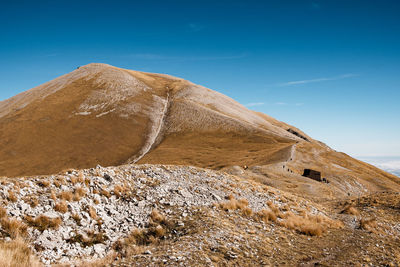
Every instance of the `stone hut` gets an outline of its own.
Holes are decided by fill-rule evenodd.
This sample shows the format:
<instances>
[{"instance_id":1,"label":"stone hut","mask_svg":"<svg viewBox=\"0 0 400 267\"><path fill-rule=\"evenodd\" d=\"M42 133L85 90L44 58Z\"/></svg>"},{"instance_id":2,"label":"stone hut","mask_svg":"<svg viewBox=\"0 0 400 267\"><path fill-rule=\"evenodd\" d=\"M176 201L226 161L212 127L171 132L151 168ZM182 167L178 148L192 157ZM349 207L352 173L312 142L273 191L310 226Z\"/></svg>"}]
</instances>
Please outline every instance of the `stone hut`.
<instances>
[{"instance_id":1,"label":"stone hut","mask_svg":"<svg viewBox=\"0 0 400 267\"><path fill-rule=\"evenodd\" d=\"M302 176L310 178L317 181L321 182L323 181L321 177L321 172L310 169L304 169L304 172Z\"/></svg>"}]
</instances>

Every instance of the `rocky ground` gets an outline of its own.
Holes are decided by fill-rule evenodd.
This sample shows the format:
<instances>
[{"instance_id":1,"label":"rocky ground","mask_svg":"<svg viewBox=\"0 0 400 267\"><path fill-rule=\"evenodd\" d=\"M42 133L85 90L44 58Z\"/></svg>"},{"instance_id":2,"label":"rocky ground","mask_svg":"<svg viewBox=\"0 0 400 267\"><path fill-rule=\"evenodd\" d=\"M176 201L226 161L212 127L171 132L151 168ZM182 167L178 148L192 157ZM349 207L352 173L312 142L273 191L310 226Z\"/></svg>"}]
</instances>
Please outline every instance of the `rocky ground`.
<instances>
[{"instance_id":1,"label":"rocky ground","mask_svg":"<svg viewBox=\"0 0 400 267\"><path fill-rule=\"evenodd\" d=\"M317 204L302 198L258 183L221 172L184 166L140 165L126 165L106 168L100 167L84 170L71 170L52 176L1 179L0 198L1 205L0 212L1 221L0 238L7 242L22 236L43 264L81 265L101 259L100 265L125 266L213 266L308 265L323 264L330 265L356 265L360 263L376 265L395 265L400 263L399 241L400 231L398 224L400 206L391 200L399 197L393 193L386 193L385 197L354 199L338 202Z\"/></svg>"}]
</instances>

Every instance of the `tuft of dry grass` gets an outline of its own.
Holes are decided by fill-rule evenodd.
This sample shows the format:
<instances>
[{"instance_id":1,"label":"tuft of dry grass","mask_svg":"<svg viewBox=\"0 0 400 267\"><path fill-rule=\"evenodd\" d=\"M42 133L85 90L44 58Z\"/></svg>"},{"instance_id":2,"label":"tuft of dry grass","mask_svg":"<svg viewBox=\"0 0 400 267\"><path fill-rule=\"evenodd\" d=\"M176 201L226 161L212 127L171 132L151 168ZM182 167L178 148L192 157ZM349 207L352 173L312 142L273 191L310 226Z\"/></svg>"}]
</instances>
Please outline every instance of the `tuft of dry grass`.
<instances>
[{"instance_id":1,"label":"tuft of dry grass","mask_svg":"<svg viewBox=\"0 0 400 267\"><path fill-rule=\"evenodd\" d=\"M157 223L161 223L165 222L165 216L160 213L157 209L153 209L150 215L150 217L152 221Z\"/></svg>"},{"instance_id":2,"label":"tuft of dry grass","mask_svg":"<svg viewBox=\"0 0 400 267\"><path fill-rule=\"evenodd\" d=\"M89 206L88 212L91 218L95 220L99 217L98 216L95 209L91 206Z\"/></svg>"},{"instance_id":3,"label":"tuft of dry grass","mask_svg":"<svg viewBox=\"0 0 400 267\"><path fill-rule=\"evenodd\" d=\"M157 237L161 237L165 236L166 232L166 231L161 225L157 225L159 226L156 226L155 231L155 233Z\"/></svg>"},{"instance_id":4,"label":"tuft of dry grass","mask_svg":"<svg viewBox=\"0 0 400 267\"><path fill-rule=\"evenodd\" d=\"M73 200L75 201L79 201L80 199L86 195L86 190L81 187L76 187L74 191L74 193Z\"/></svg>"},{"instance_id":5,"label":"tuft of dry grass","mask_svg":"<svg viewBox=\"0 0 400 267\"><path fill-rule=\"evenodd\" d=\"M256 215L257 217L266 223L268 223L270 221L276 222L277 221L277 217L275 213L273 211L269 210L267 210L263 209L263 210L258 211Z\"/></svg>"},{"instance_id":6,"label":"tuft of dry grass","mask_svg":"<svg viewBox=\"0 0 400 267\"><path fill-rule=\"evenodd\" d=\"M50 196L53 201L56 201L57 199L56 195L54 190L51 190L51 195Z\"/></svg>"},{"instance_id":7,"label":"tuft of dry grass","mask_svg":"<svg viewBox=\"0 0 400 267\"><path fill-rule=\"evenodd\" d=\"M8 197L7 199L12 202L16 202L18 200L14 192L10 189L9 191L8 189Z\"/></svg>"},{"instance_id":8,"label":"tuft of dry grass","mask_svg":"<svg viewBox=\"0 0 400 267\"><path fill-rule=\"evenodd\" d=\"M124 190L124 189L123 187L119 185L115 185L114 188L113 193L114 191L114 194L118 197L120 197Z\"/></svg>"},{"instance_id":9,"label":"tuft of dry grass","mask_svg":"<svg viewBox=\"0 0 400 267\"><path fill-rule=\"evenodd\" d=\"M69 191L64 191L60 193L58 197L63 200L70 201L73 199L73 193Z\"/></svg>"},{"instance_id":10,"label":"tuft of dry grass","mask_svg":"<svg viewBox=\"0 0 400 267\"><path fill-rule=\"evenodd\" d=\"M4 208L0 206L0 219L4 218L4 216L5 218L7 214L7 210Z\"/></svg>"},{"instance_id":11,"label":"tuft of dry grass","mask_svg":"<svg viewBox=\"0 0 400 267\"><path fill-rule=\"evenodd\" d=\"M79 171L77 176L77 180L78 182L83 184L85 181L85 177L82 171Z\"/></svg>"},{"instance_id":12,"label":"tuft of dry grass","mask_svg":"<svg viewBox=\"0 0 400 267\"><path fill-rule=\"evenodd\" d=\"M78 233L75 236L68 240L68 242L73 243L78 243L82 245L84 247L91 246L95 244L103 243L107 240L110 239L102 232L98 232L90 231L83 235Z\"/></svg>"},{"instance_id":13,"label":"tuft of dry grass","mask_svg":"<svg viewBox=\"0 0 400 267\"><path fill-rule=\"evenodd\" d=\"M19 236L25 236L27 232L27 227L23 222L16 219L11 219L4 217L3 217L0 222L0 224L4 231L13 239L17 238Z\"/></svg>"},{"instance_id":14,"label":"tuft of dry grass","mask_svg":"<svg viewBox=\"0 0 400 267\"><path fill-rule=\"evenodd\" d=\"M237 200L231 195L230 195L227 197L228 201L223 202L219 204L219 207L226 211L233 210L240 210L242 211L244 215L249 216L253 215L253 211L248 206L248 201L245 199L241 199Z\"/></svg>"},{"instance_id":15,"label":"tuft of dry grass","mask_svg":"<svg viewBox=\"0 0 400 267\"><path fill-rule=\"evenodd\" d=\"M43 180L38 181L37 184L38 186L43 187L48 187L50 186L50 182L47 180L41 179Z\"/></svg>"},{"instance_id":16,"label":"tuft of dry grass","mask_svg":"<svg viewBox=\"0 0 400 267\"><path fill-rule=\"evenodd\" d=\"M106 197L109 198L111 197L111 193L104 188L101 190L101 194Z\"/></svg>"},{"instance_id":17,"label":"tuft of dry grass","mask_svg":"<svg viewBox=\"0 0 400 267\"><path fill-rule=\"evenodd\" d=\"M40 231L42 232L47 229L58 229L59 225L63 222L62 221L60 217L54 218L50 218L44 215L39 215L38 217L34 218L30 216L25 216L25 219L29 225L36 228Z\"/></svg>"},{"instance_id":18,"label":"tuft of dry grass","mask_svg":"<svg viewBox=\"0 0 400 267\"><path fill-rule=\"evenodd\" d=\"M81 216L80 218L79 214L75 213L73 214L71 215L73 216L71 216L78 225L80 225L81 220Z\"/></svg>"},{"instance_id":19,"label":"tuft of dry grass","mask_svg":"<svg viewBox=\"0 0 400 267\"><path fill-rule=\"evenodd\" d=\"M289 229L293 229L300 233L312 236L321 236L325 232L326 232L328 228L339 228L343 227L343 223L339 221L333 220L325 216L321 215L305 215L304 217L288 212L286 218L280 222L280 226L281 225Z\"/></svg>"},{"instance_id":20,"label":"tuft of dry grass","mask_svg":"<svg viewBox=\"0 0 400 267\"><path fill-rule=\"evenodd\" d=\"M78 178L74 176L71 176L70 179L71 183L74 185L78 182Z\"/></svg>"},{"instance_id":21,"label":"tuft of dry grass","mask_svg":"<svg viewBox=\"0 0 400 267\"><path fill-rule=\"evenodd\" d=\"M68 206L65 200L63 200L57 203L56 204L54 209L59 212L64 213L66 213L68 210Z\"/></svg>"},{"instance_id":22,"label":"tuft of dry grass","mask_svg":"<svg viewBox=\"0 0 400 267\"><path fill-rule=\"evenodd\" d=\"M0 267L37 267L42 266L36 258L32 253L28 246L23 240L22 238L18 238L9 242L0 242Z\"/></svg>"},{"instance_id":23,"label":"tuft of dry grass","mask_svg":"<svg viewBox=\"0 0 400 267\"><path fill-rule=\"evenodd\" d=\"M355 207L351 205L347 205L341 212L341 213L353 215L359 215L360 213Z\"/></svg>"},{"instance_id":24,"label":"tuft of dry grass","mask_svg":"<svg viewBox=\"0 0 400 267\"><path fill-rule=\"evenodd\" d=\"M377 232L377 228L378 226L375 218L368 218L366 219L362 219L360 220L360 224L359 228L362 229L366 230L370 232L376 233Z\"/></svg>"}]
</instances>

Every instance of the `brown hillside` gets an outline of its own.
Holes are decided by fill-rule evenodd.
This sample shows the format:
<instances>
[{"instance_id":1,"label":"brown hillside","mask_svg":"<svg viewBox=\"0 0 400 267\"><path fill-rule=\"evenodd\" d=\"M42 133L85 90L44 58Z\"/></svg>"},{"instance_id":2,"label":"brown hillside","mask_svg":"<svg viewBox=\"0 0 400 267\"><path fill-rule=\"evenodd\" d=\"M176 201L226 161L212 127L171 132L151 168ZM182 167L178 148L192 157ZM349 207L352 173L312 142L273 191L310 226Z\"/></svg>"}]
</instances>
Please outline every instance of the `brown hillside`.
<instances>
[{"instance_id":1,"label":"brown hillside","mask_svg":"<svg viewBox=\"0 0 400 267\"><path fill-rule=\"evenodd\" d=\"M229 172L240 169L245 165L250 167L246 170L238 170L242 175L281 187L291 192L329 199L339 195L358 195L368 191L399 189L399 179L376 168L335 151L308 136L300 130L263 114L251 111L230 98L214 91L171 76L126 70L103 64L89 64L54 80L4 101L0 102L0 175L13 176L54 173L69 168L88 168L99 164L104 166L119 165L125 163L151 163L192 165L216 169L223 169ZM325 184L300 176L305 168L318 169L331 183Z\"/></svg>"}]
</instances>

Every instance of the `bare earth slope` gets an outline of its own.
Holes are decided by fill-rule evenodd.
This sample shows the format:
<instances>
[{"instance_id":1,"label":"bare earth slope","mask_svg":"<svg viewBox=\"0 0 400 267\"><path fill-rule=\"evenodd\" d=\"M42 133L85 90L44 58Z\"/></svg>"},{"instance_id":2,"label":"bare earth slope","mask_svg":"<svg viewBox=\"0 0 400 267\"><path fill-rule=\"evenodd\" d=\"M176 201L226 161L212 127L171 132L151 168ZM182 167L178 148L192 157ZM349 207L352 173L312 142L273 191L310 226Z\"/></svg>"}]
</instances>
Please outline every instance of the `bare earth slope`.
<instances>
[{"instance_id":1,"label":"bare earth slope","mask_svg":"<svg viewBox=\"0 0 400 267\"><path fill-rule=\"evenodd\" d=\"M126 163L140 163L189 165L229 171L236 166L250 166L248 170L241 170L242 174L267 184L271 182L274 186L299 194L307 194L311 197L328 199L337 196L357 195L370 191L399 190L399 179L374 167L337 152L308 136L300 130L263 114L253 112L230 98L219 93L172 76L146 73L122 69L103 64L89 64L47 83L4 101L0 102L0 175L13 176L54 173L69 168L89 168L97 165L110 166ZM300 176L305 168L320 170L331 183L325 184Z\"/></svg>"}]
</instances>

